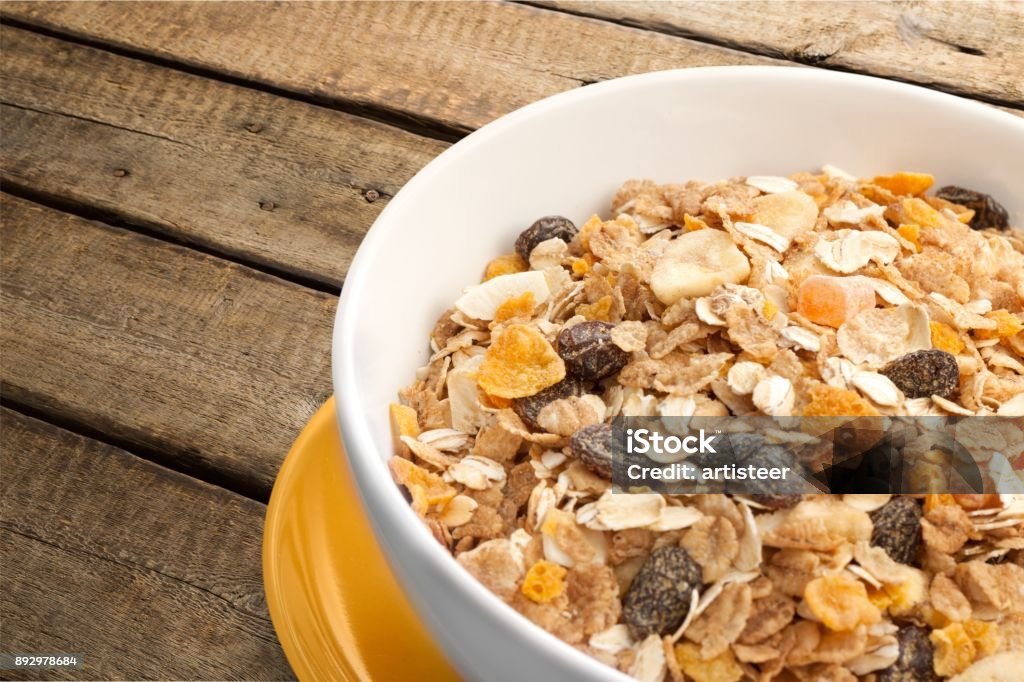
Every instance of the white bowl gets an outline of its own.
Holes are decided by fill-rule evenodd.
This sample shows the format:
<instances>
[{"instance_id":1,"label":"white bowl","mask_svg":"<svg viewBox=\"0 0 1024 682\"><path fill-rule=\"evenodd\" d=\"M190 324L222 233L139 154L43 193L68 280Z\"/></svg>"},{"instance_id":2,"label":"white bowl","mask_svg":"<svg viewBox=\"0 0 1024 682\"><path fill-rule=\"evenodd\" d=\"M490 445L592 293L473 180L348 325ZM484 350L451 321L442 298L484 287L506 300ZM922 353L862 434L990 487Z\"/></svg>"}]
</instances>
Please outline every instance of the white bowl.
<instances>
[{"instance_id":1,"label":"white bowl","mask_svg":"<svg viewBox=\"0 0 1024 682\"><path fill-rule=\"evenodd\" d=\"M562 214L580 224L594 212L607 213L615 189L628 178L651 178L659 182L718 179L747 174L786 174L831 163L860 176L906 169L932 172L940 184L956 184L991 193L1009 209L1012 224L1024 224L1024 121L1006 113L959 98L895 82L821 70L779 67L715 67L660 72L617 79L556 95L500 118L459 142L420 171L386 207L363 242L344 282L333 339L334 382L340 421L350 463L373 526L412 602L454 665L469 680L621 680L627 678L554 638L519 615L471 578L425 530L390 477L385 462L391 453L387 406L428 357L428 334L440 313L450 306L465 285L477 282L487 260L510 251L517 234L541 215ZM402 633L395 633L398 656Z\"/></svg>"}]
</instances>

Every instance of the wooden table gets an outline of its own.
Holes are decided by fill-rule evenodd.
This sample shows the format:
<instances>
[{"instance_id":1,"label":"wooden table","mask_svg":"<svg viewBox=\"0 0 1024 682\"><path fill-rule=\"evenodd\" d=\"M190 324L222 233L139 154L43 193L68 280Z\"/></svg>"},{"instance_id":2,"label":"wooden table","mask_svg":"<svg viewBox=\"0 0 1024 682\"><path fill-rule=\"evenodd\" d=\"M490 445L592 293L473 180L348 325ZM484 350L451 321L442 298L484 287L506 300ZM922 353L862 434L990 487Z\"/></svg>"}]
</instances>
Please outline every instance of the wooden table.
<instances>
[{"instance_id":1,"label":"wooden table","mask_svg":"<svg viewBox=\"0 0 1024 682\"><path fill-rule=\"evenodd\" d=\"M791 64L865 73L916 83L1024 113L1024 9L1018 3L614 3L557 1L525 4L405 3L291 4L4 3L2 38L2 418L0 651L85 653L85 669L34 673L54 677L123 678L287 678L292 676L268 618L260 573L260 541L266 501L289 443L331 391L328 348L337 294L358 242L386 203L414 173L456 139L508 111L547 95L617 76L666 68L730 64Z\"/></svg>"}]
</instances>

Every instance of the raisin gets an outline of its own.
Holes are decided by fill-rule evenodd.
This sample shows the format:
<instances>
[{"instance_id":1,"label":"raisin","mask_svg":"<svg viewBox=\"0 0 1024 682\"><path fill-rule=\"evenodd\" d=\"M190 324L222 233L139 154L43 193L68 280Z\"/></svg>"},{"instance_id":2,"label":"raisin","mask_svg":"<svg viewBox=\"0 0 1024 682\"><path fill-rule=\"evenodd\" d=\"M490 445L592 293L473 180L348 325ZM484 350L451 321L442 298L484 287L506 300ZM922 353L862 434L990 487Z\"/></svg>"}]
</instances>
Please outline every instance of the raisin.
<instances>
[{"instance_id":1,"label":"raisin","mask_svg":"<svg viewBox=\"0 0 1024 682\"><path fill-rule=\"evenodd\" d=\"M881 373L885 375L903 391L908 398L919 398L934 395L947 398L958 390L960 375L955 357L949 353L935 349L912 352L894 360L881 369Z\"/></svg>"},{"instance_id":2,"label":"raisin","mask_svg":"<svg viewBox=\"0 0 1024 682\"><path fill-rule=\"evenodd\" d=\"M909 565L913 563L917 556L921 545L921 526L922 510L915 500L909 497L895 497L881 508L871 513L871 517L874 527L870 544L883 548L894 561Z\"/></svg>"},{"instance_id":3,"label":"raisin","mask_svg":"<svg viewBox=\"0 0 1024 682\"><path fill-rule=\"evenodd\" d=\"M770 442L762 435L750 433L729 433L716 436L713 442L714 452L700 453L699 460L701 465L707 467L726 466L732 464L754 465L756 467L795 467L795 461L792 453L784 447Z\"/></svg>"},{"instance_id":4,"label":"raisin","mask_svg":"<svg viewBox=\"0 0 1024 682\"><path fill-rule=\"evenodd\" d=\"M689 555L685 549L674 545L667 545L653 551L643 564L630 586L623 600L623 619L634 639L641 641L651 634L665 635L673 632L681 625L690 609L692 592L702 586L702 569Z\"/></svg>"},{"instance_id":5,"label":"raisin","mask_svg":"<svg viewBox=\"0 0 1024 682\"><path fill-rule=\"evenodd\" d=\"M513 399L511 405L513 410L523 421L529 427L534 430L542 430L536 420L542 409L553 401L574 396L582 396L585 392L585 386L581 381L573 377L567 377L561 381L529 397Z\"/></svg>"},{"instance_id":6,"label":"raisin","mask_svg":"<svg viewBox=\"0 0 1024 682\"><path fill-rule=\"evenodd\" d=\"M519 235L515 243L515 251L528 263L530 254L535 247L542 242L554 238L558 238L568 243L575 237L578 231L573 222L566 218L559 216L548 216L539 219Z\"/></svg>"},{"instance_id":7,"label":"raisin","mask_svg":"<svg viewBox=\"0 0 1024 682\"><path fill-rule=\"evenodd\" d=\"M934 647L929 638L927 628L912 625L907 625L899 629L896 636L899 649L898 658L890 667L878 672L878 682L931 682L939 679L935 674L933 668L933 657Z\"/></svg>"},{"instance_id":8,"label":"raisin","mask_svg":"<svg viewBox=\"0 0 1024 682\"><path fill-rule=\"evenodd\" d=\"M974 229L982 229L992 227L1002 230L1008 228L1008 215L1006 209L990 195L956 186L945 186L936 191L936 196L949 202L963 206L976 212L969 224Z\"/></svg>"},{"instance_id":9,"label":"raisin","mask_svg":"<svg viewBox=\"0 0 1024 682\"><path fill-rule=\"evenodd\" d=\"M751 433L727 433L714 436L713 444L714 452L702 452L694 457L699 467L710 468L734 465L752 466L758 469L787 468L795 474L800 470L793 452L781 445L770 442L762 435ZM800 500L799 492L803 486L803 476L795 475L778 480L753 480L729 481L718 484L725 486L715 491L751 496L763 495L767 498L797 497L792 506Z\"/></svg>"},{"instance_id":10,"label":"raisin","mask_svg":"<svg viewBox=\"0 0 1024 682\"><path fill-rule=\"evenodd\" d=\"M801 501L803 496L800 494L749 494L745 496L757 503L774 510L793 508Z\"/></svg>"},{"instance_id":11,"label":"raisin","mask_svg":"<svg viewBox=\"0 0 1024 682\"><path fill-rule=\"evenodd\" d=\"M577 430L570 439L570 450L573 456L596 474L610 480L612 476L612 440L613 436L612 427L607 424L593 424Z\"/></svg>"},{"instance_id":12,"label":"raisin","mask_svg":"<svg viewBox=\"0 0 1024 682\"><path fill-rule=\"evenodd\" d=\"M577 324L562 331L558 337L558 352L564 361L568 372L584 380L595 381L614 374L622 369L629 361L630 355L612 342L611 336L612 324L599 321L590 321Z\"/></svg>"}]
</instances>

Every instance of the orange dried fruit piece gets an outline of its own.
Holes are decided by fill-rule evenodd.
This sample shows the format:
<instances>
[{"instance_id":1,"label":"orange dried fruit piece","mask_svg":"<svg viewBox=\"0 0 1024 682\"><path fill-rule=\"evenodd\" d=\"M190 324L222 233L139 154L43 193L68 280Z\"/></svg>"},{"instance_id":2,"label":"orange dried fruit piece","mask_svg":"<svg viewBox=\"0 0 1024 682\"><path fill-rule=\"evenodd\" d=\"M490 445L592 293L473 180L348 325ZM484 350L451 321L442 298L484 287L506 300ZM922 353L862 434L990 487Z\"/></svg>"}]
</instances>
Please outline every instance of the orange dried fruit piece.
<instances>
[{"instance_id":1,"label":"orange dried fruit piece","mask_svg":"<svg viewBox=\"0 0 1024 682\"><path fill-rule=\"evenodd\" d=\"M933 667L936 674L944 677L958 674L967 668L974 660L977 650L973 642L962 624L957 621L943 628L931 631L930 638L934 646Z\"/></svg>"},{"instance_id":2,"label":"orange dried fruit piece","mask_svg":"<svg viewBox=\"0 0 1024 682\"><path fill-rule=\"evenodd\" d=\"M1004 309L988 312L985 317L995 320L997 324L997 329L991 330L979 329L974 332L977 339L985 339L1004 338L1013 336L1024 330L1024 324L1015 315Z\"/></svg>"},{"instance_id":3,"label":"orange dried fruit piece","mask_svg":"<svg viewBox=\"0 0 1024 682\"><path fill-rule=\"evenodd\" d=\"M496 309L494 317L494 323L500 323L521 316L532 316L533 312L536 307L536 301L532 291L527 291L520 295L510 298L504 302Z\"/></svg>"},{"instance_id":4,"label":"orange dried fruit piece","mask_svg":"<svg viewBox=\"0 0 1024 682\"><path fill-rule=\"evenodd\" d=\"M997 493L991 493L989 494L962 494L952 495L956 504L966 511L974 511L984 509L1000 508L1002 504L1001 496Z\"/></svg>"},{"instance_id":5,"label":"orange dried fruit piece","mask_svg":"<svg viewBox=\"0 0 1024 682\"><path fill-rule=\"evenodd\" d=\"M564 362L541 332L531 325L515 324L508 327L495 339L487 350L477 375L477 383L488 395L510 399L528 397L562 380L567 375Z\"/></svg>"},{"instance_id":6,"label":"orange dried fruit piece","mask_svg":"<svg viewBox=\"0 0 1024 682\"><path fill-rule=\"evenodd\" d=\"M582 304L576 307L576 313L591 321L596 320L607 322L609 321L610 313L613 303L613 298L609 295L605 295L593 304Z\"/></svg>"},{"instance_id":7,"label":"orange dried fruit piece","mask_svg":"<svg viewBox=\"0 0 1024 682\"><path fill-rule=\"evenodd\" d=\"M731 649L727 649L717 656L706 660L702 659L700 646L692 642L685 642L674 647L674 652L677 663L688 679L692 679L696 682L735 682L743 677L743 670L737 661Z\"/></svg>"},{"instance_id":8,"label":"orange dried fruit piece","mask_svg":"<svg viewBox=\"0 0 1024 682\"><path fill-rule=\"evenodd\" d=\"M901 206L903 211L903 215L907 222L919 225L921 227L935 228L943 224L943 220L941 215L937 210L921 199L916 197L903 199Z\"/></svg>"},{"instance_id":9,"label":"orange dried fruit piece","mask_svg":"<svg viewBox=\"0 0 1024 682\"><path fill-rule=\"evenodd\" d=\"M414 438L419 435L420 430L416 411L411 407L392 402L389 406L389 419L393 445L396 454L408 457L410 453L407 445L401 441L401 436L406 436Z\"/></svg>"},{"instance_id":10,"label":"orange dried fruit piece","mask_svg":"<svg viewBox=\"0 0 1024 682\"><path fill-rule=\"evenodd\" d=\"M878 588L868 585L866 589L869 601L881 611L887 610L893 603L893 598L885 588L885 586Z\"/></svg>"},{"instance_id":11,"label":"orange dried fruit piece","mask_svg":"<svg viewBox=\"0 0 1024 682\"><path fill-rule=\"evenodd\" d=\"M479 392L482 403L490 407L497 409L505 409L511 407L512 401L509 399L491 395L481 389Z\"/></svg>"},{"instance_id":12,"label":"orange dried fruit piece","mask_svg":"<svg viewBox=\"0 0 1024 682\"><path fill-rule=\"evenodd\" d=\"M951 622L950 619L930 605L926 605L921 609L920 616L925 625L935 630L944 628ZM869 587L869 592L872 590Z\"/></svg>"},{"instance_id":13,"label":"orange dried fruit piece","mask_svg":"<svg viewBox=\"0 0 1024 682\"><path fill-rule=\"evenodd\" d=\"M920 239L920 226L911 222L910 224L901 224L896 231L905 239L913 244L917 252L921 252L922 246Z\"/></svg>"},{"instance_id":14,"label":"orange dried fruit piece","mask_svg":"<svg viewBox=\"0 0 1024 682\"><path fill-rule=\"evenodd\" d=\"M804 591L804 598L807 605L815 615L825 626L834 631L850 631L863 624L870 625L877 623L881 620L881 611L869 598L864 584L857 580L838 574L818 577L808 583Z\"/></svg>"},{"instance_id":15,"label":"orange dried fruit piece","mask_svg":"<svg viewBox=\"0 0 1024 682\"><path fill-rule=\"evenodd\" d=\"M499 256L491 261L486 265L483 282L499 276L524 272L530 268L523 259L516 253Z\"/></svg>"},{"instance_id":16,"label":"orange dried fruit piece","mask_svg":"<svg viewBox=\"0 0 1024 682\"><path fill-rule=\"evenodd\" d=\"M816 384L809 391L810 401L804 406L803 415L808 417L819 416L843 417L878 416L878 411L855 391L835 387L824 384Z\"/></svg>"},{"instance_id":17,"label":"orange dried fruit piece","mask_svg":"<svg viewBox=\"0 0 1024 682\"><path fill-rule=\"evenodd\" d=\"M930 321L929 326L931 333L931 340L933 348L941 350L951 354L956 355L964 349L965 345L961 340L958 333L951 327L942 322Z\"/></svg>"},{"instance_id":18,"label":"orange dried fruit piece","mask_svg":"<svg viewBox=\"0 0 1024 682\"><path fill-rule=\"evenodd\" d=\"M564 567L546 560L540 560L532 566L527 572L521 588L522 593L529 599L537 603L547 603L561 595L565 589L564 579L567 572Z\"/></svg>"},{"instance_id":19,"label":"orange dried fruit piece","mask_svg":"<svg viewBox=\"0 0 1024 682\"><path fill-rule=\"evenodd\" d=\"M874 288L867 278L857 276L849 277L840 277L825 275L813 275L802 282L798 292L798 312L813 322L837 328L861 311L875 307L876 298Z\"/></svg>"},{"instance_id":20,"label":"orange dried fruit piece","mask_svg":"<svg viewBox=\"0 0 1024 682\"><path fill-rule=\"evenodd\" d=\"M952 506L957 504L956 498L950 494L929 494L925 496L924 509L926 514L936 508L942 506Z\"/></svg>"},{"instance_id":21,"label":"orange dried fruit piece","mask_svg":"<svg viewBox=\"0 0 1024 682\"><path fill-rule=\"evenodd\" d=\"M426 512L426 507L431 505L448 503L455 495L457 491L446 483L441 477L426 470L406 459L397 456L391 458L388 463L389 469L395 481L408 489L413 499L414 506L421 515ZM424 506L421 511L417 506Z\"/></svg>"},{"instance_id":22,"label":"orange dried fruit piece","mask_svg":"<svg viewBox=\"0 0 1024 682\"><path fill-rule=\"evenodd\" d=\"M583 276L590 272L593 259L591 254L587 253L581 258L575 259L572 263L572 273L578 276Z\"/></svg>"},{"instance_id":23,"label":"orange dried fruit piece","mask_svg":"<svg viewBox=\"0 0 1024 682\"><path fill-rule=\"evenodd\" d=\"M920 195L934 184L934 178L931 174L907 172L898 172L893 174L884 176L876 176L873 180L874 184L884 188L897 195Z\"/></svg>"},{"instance_id":24,"label":"orange dried fruit piece","mask_svg":"<svg viewBox=\"0 0 1024 682\"><path fill-rule=\"evenodd\" d=\"M684 214L684 224L683 226L686 231L694 231L704 229L708 229L709 227L703 219L686 214Z\"/></svg>"}]
</instances>

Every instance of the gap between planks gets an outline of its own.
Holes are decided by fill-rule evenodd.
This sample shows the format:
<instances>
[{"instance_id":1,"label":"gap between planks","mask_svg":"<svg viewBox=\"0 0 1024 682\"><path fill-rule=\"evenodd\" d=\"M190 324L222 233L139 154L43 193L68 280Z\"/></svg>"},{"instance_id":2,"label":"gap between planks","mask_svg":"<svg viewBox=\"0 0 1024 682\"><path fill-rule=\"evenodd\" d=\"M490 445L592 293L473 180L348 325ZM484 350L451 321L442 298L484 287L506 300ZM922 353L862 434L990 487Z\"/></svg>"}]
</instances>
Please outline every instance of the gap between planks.
<instances>
[{"instance_id":1,"label":"gap between planks","mask_svg":"<svg viewBox=\"0 0 1024 682\"><path fill-rule=\"evenodd\" d=\"M1003 73L997 68L972 77L1008 82L1016 97L1006 97L1006 90L986 89L988 82L971 89L920 67L930 58L983 57L991 64L1000 59L1022 61L1019 53L1024 47L1024 8L1001 0L990 1L992 18L1002 25L1002 39L1011 44L997 44L988 51L965 43L994 37L983 29L966 40L947 35L963 29L953 13L965 4L940 0L920 8L887 0L790 0L789 4L771 0L705 0L680 7L680 3L608 0L510 0L518 4L698 42L708 45L835 71L878 77L933 89L990 104L1019 115L1024 114L1024 98L1013 68L1007 60ZM881 44L894 37L901 41L900 49L890 48L891 57L910 56L913 44L930 46L947 55L917 55L911 64L887 64L882 54L872 54L870 48L855 55L858 39ZM840 16L844 6L862 8L877 5L881 15L859 12L864 31L855 34ZM790 28L783 19L799 17L812 29L790 36L784 35ZM965 76L983 66L980 62L955 65ZM771 14L784 5L787 18ZM712 24L705 18L718 13L721 18ZM854 35L841 36L843 29ZM885 35L891 29L897 36ZM941 16L928 17L929 11Z\"/></svg>"},{"instance_id":2,"label":"gap between planks","mask_svg":"<svg viewBox=\"0 0 1024 682\"><path fill-rule=\"evenodd\" d=\"M223 474L217 468L182 467L174 458L159 450L112 435L66 414L46 408L45 401L38 401L36 407L3 395L0 399L0 408L49 425L73 435L119 450L159 467L181 474L264 505L269 503L270 492L263 488L246 484Z\"/></svg>"},{"instance_id":3,"label":"gap between planks","mask_svg":"<svg viewBox=\"0 0 1024 682\"><path fill-rule=\"evenodd\" d=\"M60 649L85 652L85 675L95 679L173 677L189 679L231 676L277 679L292 677L268 616L259 563L264 506L142 460L120 450L4 408L0 412L5 444L0 490L6 503L0 510L0 545L9 569L0 574L2 618L22 626L7 633L16 649L42 651ZM189 645L197 635L213 644L208 656L197 658ZM160 628L159 642L152 639L154 626Z\"/></svg>"},{"instance_id":4,"label":"gap between planks","mask_svg":"<svg viewBox=\"0 0 1024 682\"><path fill-rule=\"evenodd\" d=\"M221 256L322 291L338 293L346 268L365 232L394 193L447 144L352 115L185 73L10 27L4 27L5 66L0 75L6 137L2 150L3 181L18 193L39 202Z\"/></svg>"},{"instance_id":5,"label":"gap between planks","mask_svg":"<svg viewBox=\"0 0 1024 682\"><path fill-rule=\"evenodd\" d=\"M330 337L336 299L242 266L131 232L43 207L19 198L5 200L0 294L7 323L0 328L0 347L4 356L3 393L8 404L62 424L180 471L263 502L268 498L276 473L295 436L330 393Z\"/></svg>"},{"instance_id":6,"label":"gap between planks","mask_svg":"<svg viewBox=\"0 0 1024 682\"><path fill-rule=\"evenodd\" d=\"M176 234L146 225L140 221L64 196L43 191L5 178L0 194L27 200L39 205L73 215L83 219L102 223L189 249L252 269L297 285L337 297L340 295L340 286L314 277L308 277L255 260L243 258L225 249L214 248L198 242L182 238Z\"/></svg>"}]
</instances>

